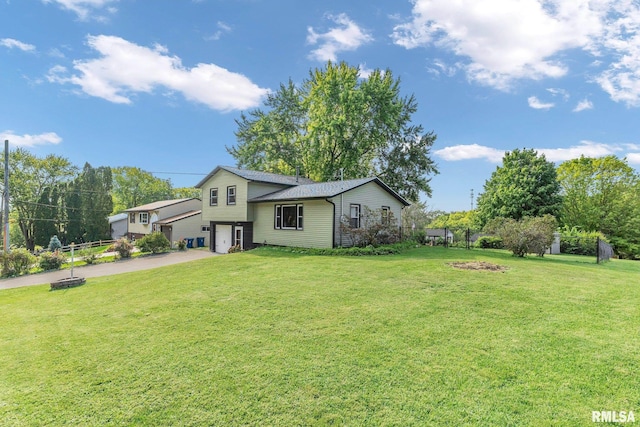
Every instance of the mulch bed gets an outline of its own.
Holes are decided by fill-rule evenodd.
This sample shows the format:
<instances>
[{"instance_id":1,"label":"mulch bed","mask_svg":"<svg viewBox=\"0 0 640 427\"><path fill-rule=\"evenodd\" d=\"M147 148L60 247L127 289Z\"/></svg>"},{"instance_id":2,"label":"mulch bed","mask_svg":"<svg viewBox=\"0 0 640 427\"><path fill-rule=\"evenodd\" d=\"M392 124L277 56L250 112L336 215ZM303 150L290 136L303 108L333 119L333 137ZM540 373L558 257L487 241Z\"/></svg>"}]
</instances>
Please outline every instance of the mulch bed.
<instances>
[{"instance_id":1,"label":"mulch bed","mask_svg":"<svg viewBox=\"0 0 640 427\"><path fill-rule=\"evenodd\" d=\"M481 261L473 261L469 262L452 262L447 264L454 268L458 269L479 271L483 271L502 272L507 270L507 267L490 263Z\"/></svg>"}]
</instances>

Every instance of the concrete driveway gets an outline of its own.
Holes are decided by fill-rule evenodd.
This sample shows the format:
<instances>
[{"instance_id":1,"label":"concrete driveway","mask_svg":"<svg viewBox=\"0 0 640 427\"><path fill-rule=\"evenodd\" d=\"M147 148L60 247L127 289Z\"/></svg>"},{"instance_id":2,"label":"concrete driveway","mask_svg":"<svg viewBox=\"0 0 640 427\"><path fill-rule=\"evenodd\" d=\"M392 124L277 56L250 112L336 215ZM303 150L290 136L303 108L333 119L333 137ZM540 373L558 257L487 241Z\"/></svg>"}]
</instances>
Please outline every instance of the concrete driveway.
<instances>
[{"instance_id":1,"label":"concrete driveway","mask_svg":"<svg viewBox=\"0 0 640 427\"><path fill-rule=\"evenodd\" d=\"M151 269L169 265L191 261L210 257L220 255L212 252L207 249L190 249L192 250L172 252L154 255L150 255L112 262L100 264L83 266L74 268L74 276L88 278L106 276L117 274ZM57 280L70 277L70 269L34 274L0 280L0 290L42 284L48 284Z\"/></svg>"}]
</instances>

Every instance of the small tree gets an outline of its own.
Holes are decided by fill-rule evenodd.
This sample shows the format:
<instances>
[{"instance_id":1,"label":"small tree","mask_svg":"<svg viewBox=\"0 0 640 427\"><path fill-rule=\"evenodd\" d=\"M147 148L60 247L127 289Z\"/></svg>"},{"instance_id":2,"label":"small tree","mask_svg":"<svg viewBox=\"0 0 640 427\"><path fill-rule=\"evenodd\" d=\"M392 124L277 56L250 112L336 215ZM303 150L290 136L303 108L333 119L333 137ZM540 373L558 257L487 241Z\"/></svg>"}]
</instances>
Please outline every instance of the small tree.
<instances>
[{"instance_id":1,"label":"small tree","mask_svg":"<svg viewBox=\"0 0 640 427\"><path fill-rule=\"evenodd\" d=\"M58 235L53 235L50 240L49 242L48 249L50 252L53 252L60 249L62 245L60 241L57 236Z\"/></svg>"},{"instance_id":2,"label":"small tree","mask_svg":"<svg viewBox=\"0 0 640 427\"><path fill-rule=\"evenodd\" d=\"M154 232L154 233L147 235L140 239L136 241L136 246L143 252L151 252L155 254L168 251L170 248L170 242L162 232Z\"/></svg>"}]
</instances>

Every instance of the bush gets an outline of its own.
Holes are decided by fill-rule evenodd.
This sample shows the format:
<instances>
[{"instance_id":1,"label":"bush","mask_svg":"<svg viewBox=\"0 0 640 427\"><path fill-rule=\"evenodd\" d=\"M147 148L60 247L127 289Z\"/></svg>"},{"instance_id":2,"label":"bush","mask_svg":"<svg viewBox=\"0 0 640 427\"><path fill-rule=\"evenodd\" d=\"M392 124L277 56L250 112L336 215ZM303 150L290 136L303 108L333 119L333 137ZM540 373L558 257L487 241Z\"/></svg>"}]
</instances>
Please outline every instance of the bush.
<instances>
[{"instance_id":1,"label":"bush","mask_svg":"<svg viewBox=\"0 0 640 427\"><path fill-rule=\"evenodd\" d=\"M97 261L98 257L97 253L96 253L90 249L83 249L78 252L78 255L87 263L85 264L91 265L95 263Z\"/></svg>"},{"instance_id":2,"label":"bush","mask_svg":"<svg viewBox=\"0 0 640 427\"><path fill-rule=\"evenodd\" d=\"M142 252L151 252L155 254L165 252L170 249L170 242L162 232L155 232L140 238L142 239L137 240L136 245Z\"/></svg>"},{"instance_id":3,"label":"bush","mask_svg":"<svg viewBox=\"0 0 640 427\"><path fill-rule=\"evenodd\" d=\"M183 238L175 242L176 248L177 246L178 250L183 251L187 249L187 241Z\"/></svg>"},{"instance_id":4,"label":"bush","mask_svg":"<svg viewBox=\"0 0 640 427\"><path fill-rule=\"evenodd\" d=\"M361 247L372 246L388 245L396 243L400 241L399 229L397 225L397 221L392 212L380 209L372 210L364 205L359 221L359 227L351 227L351 217L344 215L341 220L340 229L346 238L355 246Z\"/></svg>"},{"instance_id":5,"label":"bush","mask_svg":"<svg viewBox=\"0 0 640 427\"><path fill-rule=\"evenodd\" d=\"M596 256L596 251L597 239L599 238L607 241L602 233L598 232L591 232L581 231L574 227L572 228L565 227L561 230L560 245L561 253L592 256Z\"/></svg>"},{"instance_id":6,"label":"bush","mask_svg":"<svg viewBox=\"0 0 640 427\"><path fill-rule=\"evenodd\" d=\"M415 242L421 245L425 245L427 243L426 236L426 232L423 230L418 230L420 231L415 231L411 233L408 237L409 238L407 239Z\"/></svg>"},{"instance_id":7,"label":"bush","mask_svg":"<svg viewBox=\"0 0 640 427\"><path fill-rule=\"evenodd\" d=\"M112 245L113 251L117 252L117 253L120 258L130 258L133 250L133 245L125 238L120 238Z\"/></svg>"},{"instance_id":8,"label":"bush","mask_svg":"<svg viewBox=\"0 0 640 427\"><path fill-rule=\"evenodd\" d=\"M503 249L504 247L503 242L501 238L496 236L481 236L476 240L475 245L476 247L484 249Z\"/></svg>"},{"instance_id":9,"label":"bush","mask_svg":"<svg viewBox=\"0 0 640 427\"><path fill-rule=\"evenodd\" d=\"M542 217L525 217L521 220L517 220L510 218L497 218L489 222L485 228L487 232L498 235L502 239L504 247L512 251L515 256L523 257L528 253L534 253L539 256L543 257L547 248L550 247L554 239L554 232L557 227L556 219L550 215L546 215Z\"/></svg>"},{"instance_id":10,"label":"bush","mask_svg":"<svg viewBox=\"0 0 640 427\"><path fill-rule=\"evenodd\" d=\"M0 262L2 262L2 277L13 277L28 273L31 267L36 261L36 257L31 254L30 252L25 249L15 249L8 253L1 253L0 258Z\"/></svg>"},{"instance_id":11,"label":"bush","mask_svg":"<svg viewBox=\"0 0 640 427\"><path fill-rule=\"evenodd\" d=\"M49 252L53 252L61 248L62 246L61 242L60 241L57 236L58 235L55 235L51 237L48 247Z\"/></svg>"},{"instance_id":12,"label":"bush","mask_svg":"<svg viewBox=\"0 0 640 427\"><path fill-rule=\"evenodd\" d=\"M46 271L49 270L59 270L66 261L66 256L58 251L53 252L44 252L39 256L38 263L39 267Z\"/></svg>"},{"instance_id":13,"label":"bush","mask_svg":"<svg viewBox=\"0 0 640 427\"><path fill-rule=\"evenodd\" d=\"M235 246L231 246L228 250L228 253L233 253L240 252L242 251L242 247L241 249L240 245L233 245Z\"/></svg>"}]
</instances>

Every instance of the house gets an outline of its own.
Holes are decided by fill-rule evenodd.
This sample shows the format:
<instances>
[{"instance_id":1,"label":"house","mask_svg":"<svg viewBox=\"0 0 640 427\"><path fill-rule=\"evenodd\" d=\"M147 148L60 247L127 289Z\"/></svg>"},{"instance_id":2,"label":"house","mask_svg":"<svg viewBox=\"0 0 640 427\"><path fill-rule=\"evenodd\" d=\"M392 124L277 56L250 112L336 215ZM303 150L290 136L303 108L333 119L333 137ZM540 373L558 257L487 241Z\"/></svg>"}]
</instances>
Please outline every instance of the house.
<instances>
[{"instance_id":1,"label":"house","mask_svg":"<svg viewBox=\"0 0 640 427\"><path fill-rule=\"evenodd\" d=\"M442 228L440 229L425 229L426 236L426 240L435 243L440 239L445 240L448 244L452 244L454 240L454 233L450 230L446 228Z\"/></svg>"},{"instance_id":2,"label":"house","mask_svg":"<svg viewBox=\"0 0 640 427\"><path fill-rule=\"evenodd\" d=\"M201 212L202 203L200 199L194 198L167 200L150 203L125 210L128 216L127 227L127 236L130 240L134 240L157 231L162 232L172 244L179 239L188 239L192 246L204 246L208 245L209 235L209 227L208 222L203 222Z\"/></svg>"},{"instance_id":3,"label":"house","mask_svg":"<svg viewBox=\"0 0 640 427\"><path fill-rule=\"evenodd\" d=\"M128 215L125 213L122 213L110 216L109 215L108 219L110 226L110 233L111 239L115 240L119 239L127 234L127 223Z\"/></svg>"},{"instance_id":4,"label":"house","mask_svg":"<svg viewBox=\"0 0 640 427\"><path fill-rule=\"evenodd\" d=\"M231 246L248 249L264 244L305 247L328 248L339 246L350 246L349 239L340 231L340 219L347 216L354 227L360 227L362 215L366 207L373 210L378 209L391 214L401 223L402 208L410 204L378 178L374 177L350 180L318 183L305 178L255 171L223 166L218 166L195 186L202 191L202 219L210 224L210 250L217 252L227 252Z\"/></svg>"}]
</instances>

